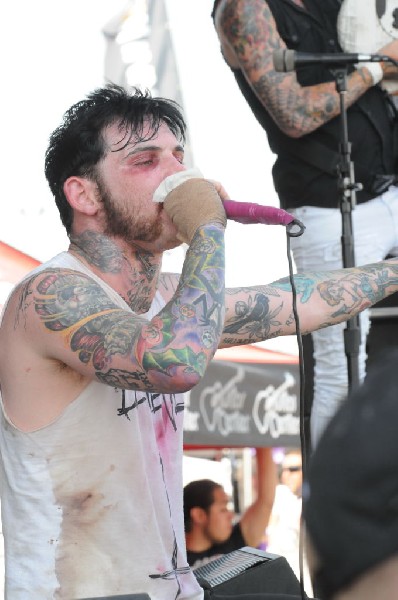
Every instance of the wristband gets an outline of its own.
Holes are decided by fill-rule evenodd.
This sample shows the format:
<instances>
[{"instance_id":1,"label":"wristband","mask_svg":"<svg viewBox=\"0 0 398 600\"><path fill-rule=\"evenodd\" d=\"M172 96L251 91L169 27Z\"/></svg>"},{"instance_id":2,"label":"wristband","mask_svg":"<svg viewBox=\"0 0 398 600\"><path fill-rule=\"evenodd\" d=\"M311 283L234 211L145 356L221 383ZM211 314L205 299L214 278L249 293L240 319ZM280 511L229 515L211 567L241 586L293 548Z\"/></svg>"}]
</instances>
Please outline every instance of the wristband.
<instances>
[{"instance_id":1,"label":"wristband","mask_svg":"<svg viewBox=\"0 0 398 600\"><path fill-rule=\"evenodd\" d=\"M190 244L197 229L202 225L215 222L221 224L225 229L226 223L226 213L221 199L216 189L211 181L204 178L200 170L196 168L190 168L167 176L160 184L153 194L152 200L157 203L163 203L165 210L177 229L177 238L186 243ZM187 205L187 197L195 199L195 209L191 211Z\"/></svg>"},{"instance_id":2,"label":"wristband","mask_svg":"<svg viewBox=\"0 0 398 600\"><path fill-rule=\"evenodd\" d=\"M357 63L356 68L365 67L369 72L371 76L374 85L378 84L383 78L383 70L381 64L378 62L363 62L358 64Z\"/></svg>"}]
</instances>

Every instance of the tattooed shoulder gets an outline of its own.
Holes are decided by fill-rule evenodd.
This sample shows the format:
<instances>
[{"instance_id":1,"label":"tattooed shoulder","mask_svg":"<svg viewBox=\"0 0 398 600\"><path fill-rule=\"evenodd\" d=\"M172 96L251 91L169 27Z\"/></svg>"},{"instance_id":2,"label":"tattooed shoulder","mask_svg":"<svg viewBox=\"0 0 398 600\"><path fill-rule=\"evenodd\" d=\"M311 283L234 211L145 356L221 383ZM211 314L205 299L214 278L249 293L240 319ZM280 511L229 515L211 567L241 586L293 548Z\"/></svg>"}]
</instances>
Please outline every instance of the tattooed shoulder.
<instances>
[{"instance_id":1,"label":"tattooed shoulder","mask_svg":"<svg viewBox=\"0 0 398 600\"><path fill-rule=\"evenodd\" d=\"M48 329L57 330L63 329L94 314L107 310L115 309L115 305L112 301L97 283L87 275L72 270L58 269L49 269L36 274L23 283L19 290L19 313L23 314L32 304L37 313Z\"/></svg>"}]
</instances>

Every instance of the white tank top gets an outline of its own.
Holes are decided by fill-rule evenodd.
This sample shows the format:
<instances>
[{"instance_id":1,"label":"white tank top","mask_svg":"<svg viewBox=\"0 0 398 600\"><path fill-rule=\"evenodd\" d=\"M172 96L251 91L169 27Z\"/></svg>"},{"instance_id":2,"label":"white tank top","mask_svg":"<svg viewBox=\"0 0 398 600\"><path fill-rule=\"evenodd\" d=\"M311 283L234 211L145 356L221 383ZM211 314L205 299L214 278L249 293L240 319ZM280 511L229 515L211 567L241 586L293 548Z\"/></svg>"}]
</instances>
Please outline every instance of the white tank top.
<instances>
[{"instance_id":1,"label":"white tank top","mask_svg":"<svg viewBox=\"0 0 398 600\"><path fill-rule=\"evenodd\" d=\"M122 390L92 381L53 423L31 433L20 432L6 417L2 402L0 438L2 477L2 517L5 542L6 600L74 600L90 597L146 592L152 600L202 600L203 593L186 561L182 500L183 396L126 391L123 408ZM118 294L69 253L62 253L37 269L51 267L70 268L87 274L98 282L111 298L125 309L131 310ZM165 303L158 293L146 317L151 318Z\"/></svg>"}]
</instances>

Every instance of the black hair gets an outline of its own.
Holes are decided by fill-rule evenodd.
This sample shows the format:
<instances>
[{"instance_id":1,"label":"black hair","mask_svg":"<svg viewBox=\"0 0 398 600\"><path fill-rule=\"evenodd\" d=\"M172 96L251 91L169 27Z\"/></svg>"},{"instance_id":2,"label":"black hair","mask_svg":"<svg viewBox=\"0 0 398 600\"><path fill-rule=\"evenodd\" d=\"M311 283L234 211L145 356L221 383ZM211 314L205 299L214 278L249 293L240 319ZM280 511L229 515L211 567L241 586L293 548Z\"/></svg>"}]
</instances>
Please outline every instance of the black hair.
<instances>
[{"instance_id":1,"label":"black hair","mask_svg":"<svg viewBox=\"0 0 398 600\"><path fill-rule=\"evenodd\" d=\"M188 534L192 527L192 522L190 513L192 508L199 507L208 512L211 506L214 502L214 490L222 487L221 485L209 479L202 479L200 480L196 480L191 482L184 487L184 522L185 530Z\"/></svg>"},{"instance_id":2,"label":"black hair","mask_svg":"<svg viewBox=\"0 0 398 600\"><path fill-rule=\"evenodd\" d=\"M115 84L109 84L92 92L86 98L74 104L65 112L61 125L51 134L45 157L45 175L59 211L62 222L68 234L71 230L73 214L63 190L64 182L73 175L86 177L95 181L97 164L106 154L108 150L105 144L103 135L105 128L116 123L123 135L124 147L133 139L139 141L150 139L156 135L160 126L165 123L180 142L185 142L186 124L179 105L172 100L152 96L148 90L143 91L136 87L129 91ZM143 137L144 127L149 124L149 133Z\"/></svg>"}]
</instances>

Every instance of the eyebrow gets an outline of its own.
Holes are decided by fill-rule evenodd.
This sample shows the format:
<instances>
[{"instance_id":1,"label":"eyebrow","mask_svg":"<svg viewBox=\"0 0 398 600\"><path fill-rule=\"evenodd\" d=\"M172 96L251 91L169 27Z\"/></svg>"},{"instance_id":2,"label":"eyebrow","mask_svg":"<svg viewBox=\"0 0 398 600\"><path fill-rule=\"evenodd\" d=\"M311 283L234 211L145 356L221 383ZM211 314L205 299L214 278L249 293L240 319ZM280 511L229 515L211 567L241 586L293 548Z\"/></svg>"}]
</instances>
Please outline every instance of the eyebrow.
<instances>
[{"instance_id":1,"label":"eyebrow","mask_svg":"<svg viewBox=\"0 0 398 600\"><path fill-rule=\"evenodd\" d=\"M143 146L135 146L128 152L127 156L129 156L137 154L142 152L153 151L161 151L162 147L154 145L149 145L151 146L145 145L146 146L141 145ZM173 150L179 152L184 153L184 147L181 145L176 145Z\"/></svg>"}]
</instances>

